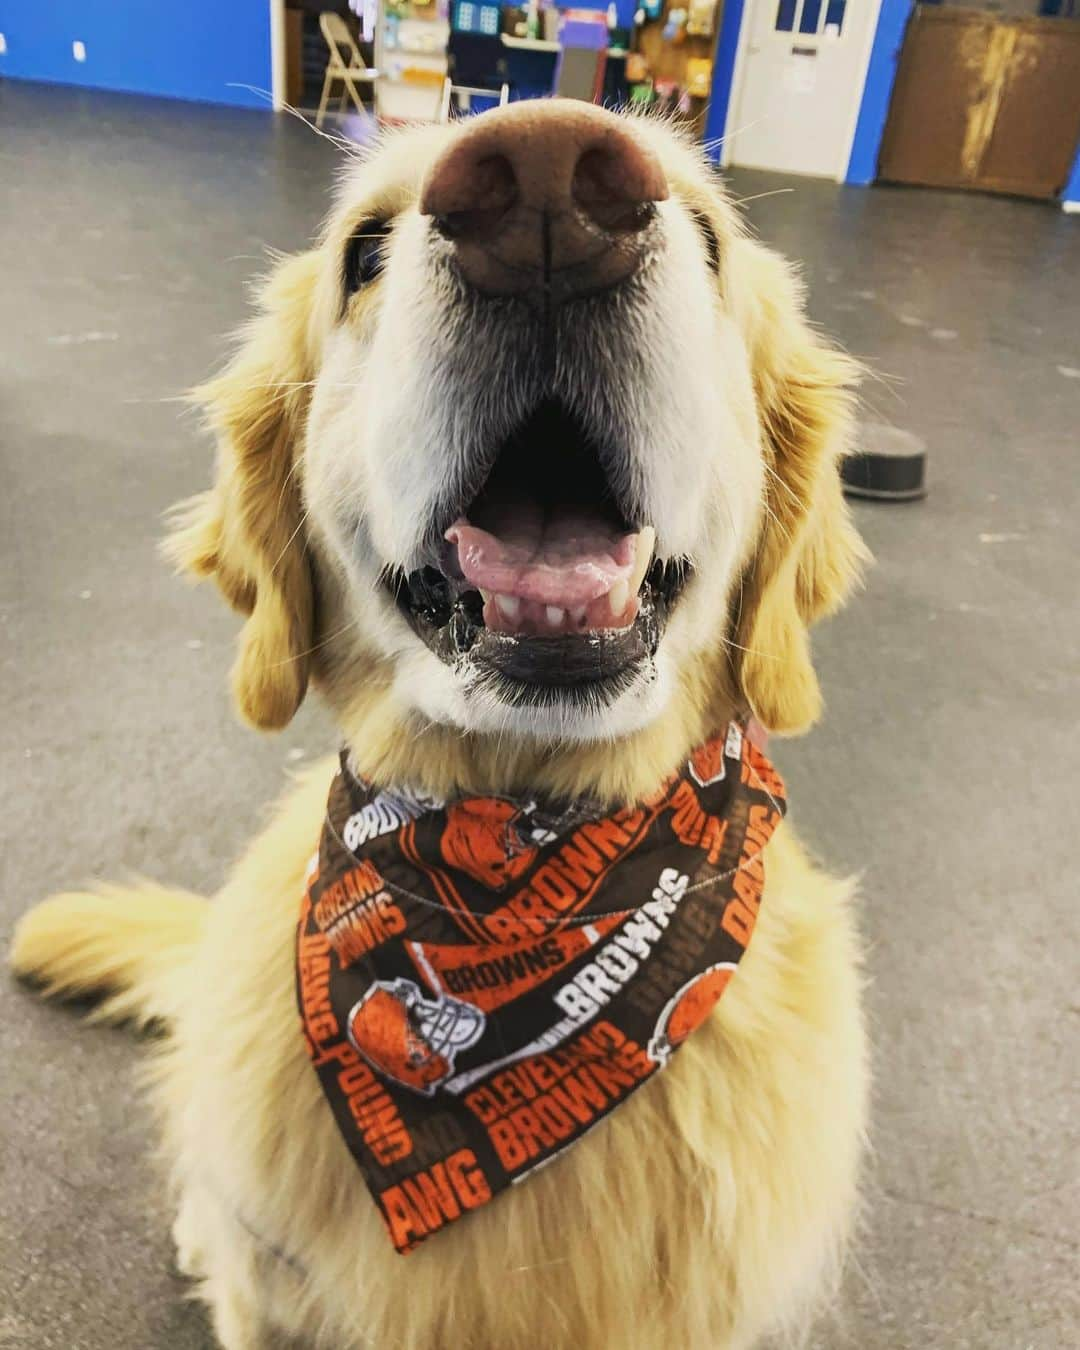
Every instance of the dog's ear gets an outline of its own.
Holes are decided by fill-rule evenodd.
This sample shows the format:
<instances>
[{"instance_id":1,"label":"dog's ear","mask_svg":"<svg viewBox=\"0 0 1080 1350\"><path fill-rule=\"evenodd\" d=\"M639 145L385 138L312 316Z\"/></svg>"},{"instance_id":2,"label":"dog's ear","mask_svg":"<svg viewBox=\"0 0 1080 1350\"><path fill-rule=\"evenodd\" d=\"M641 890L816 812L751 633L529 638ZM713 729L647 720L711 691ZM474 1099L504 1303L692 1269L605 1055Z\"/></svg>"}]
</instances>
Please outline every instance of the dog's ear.
<instances>
[{"instance_id":1,"label":"dog's ear","mask_svg":"<svg viewBox=\"0 0 1080 1350\"><path fill-rule=\"evenodd\" d=\"M204 408L219 445L214 487L176 507L164 551L178 570L196 578L213 577L231 605L247 616L231 678L237 706L244 719L259 729L279 729L289 722L305 695L313 630L313 590L302 525L301 491L296 472L315 364L310 321L317 274L317 256L313 251L280 261L258 294L258 313L243 332L241 346L223 372L192 392L194 400Z\"/></svg>"},{"instance_id":2,"label":"dog's ear","mask_svg":"<svg viewBox=\"0 0 1080 1350\"><path fill-rule=\"evenodd\" d=\"M822 696L810 659L809 626L838 607L847 596L869 555L852 523L840 488L839 461L849 448L858 364L817 337L805 319L802 286L783 259L749 240L741 240L731 261L739 314L747 336L766 461L765 510L756 550L742 581L735 614L735 672L742 693L758 720L771 731L794 733L806 730L819 716Z\"/></svg>"}]
</instances>

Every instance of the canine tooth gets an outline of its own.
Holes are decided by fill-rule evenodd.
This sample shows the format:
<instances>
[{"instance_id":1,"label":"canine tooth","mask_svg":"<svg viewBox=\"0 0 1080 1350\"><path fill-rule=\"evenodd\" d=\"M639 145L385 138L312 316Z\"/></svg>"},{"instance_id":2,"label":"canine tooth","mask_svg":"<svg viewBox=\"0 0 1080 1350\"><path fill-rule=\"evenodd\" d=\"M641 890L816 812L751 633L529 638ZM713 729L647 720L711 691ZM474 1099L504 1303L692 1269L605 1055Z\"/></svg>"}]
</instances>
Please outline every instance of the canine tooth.
<instances>
[{"instance_id":1,"label":"canine tooth","mask_svg":"<svg viewBox=\"0 0 1080 1350\"><path fill-rule=\"evenodd\" d=\"M586 611L586 606L579 606L569 611L571 619L575 625L580 625L585 621Z\"/></svg>"},{"instance_id":2,"label":"canine tooth","mask_svg":"<svg viewBox=\"0 0 1080 1350\"><path fill-rule=\"evenodd\" d=\"M545 612L548 623L553 627L562 625L565 617L565 612L563 608L555 606L547 606Z\"/></svg>"},{"instance_id":3,"label":"canine tooth","mask_svg":"<svg viewBox=\"0 0 1080 1350\"><path fill-rule=\"evenodd\" d=\"M626 580L620 579L611 589L608 596L611 611L613 616L619 616L625 610L629 597L629 588Z\"/></svg>"},{"instance_id":4,"label":"canine tooth","mask_svg":"<svg viewBox=\"0 0 1080 1350\"><path fill-rule=\"evenodd\" d=\"M495 598L497 607L506 618L510 620L516 619L520 613L521 601L516 597L498 593Z\"/></svg>"},{"instance_id":5,"label":"canine tooth","mask_svg":"<svg viewBox=\"0 0 1080 1350\"><path fill-rule=\"evenodd\" d=\"M480 589L480 594L484 603L487 604L492 598L492 594L491 592Z\"/></svg>"},{"instance_id":6,"label":"canine tooth","mask_svg":"<svg viewBox=\"0 0 1080 1350\"><path fill-rule=\"evenodd\" d=\"M652 559L656 536L654 527L647 526L640 531L637 538L635 557L629 580L629 589L631 594L636 594L643 581Z\"/></svg>"}]
</instances>

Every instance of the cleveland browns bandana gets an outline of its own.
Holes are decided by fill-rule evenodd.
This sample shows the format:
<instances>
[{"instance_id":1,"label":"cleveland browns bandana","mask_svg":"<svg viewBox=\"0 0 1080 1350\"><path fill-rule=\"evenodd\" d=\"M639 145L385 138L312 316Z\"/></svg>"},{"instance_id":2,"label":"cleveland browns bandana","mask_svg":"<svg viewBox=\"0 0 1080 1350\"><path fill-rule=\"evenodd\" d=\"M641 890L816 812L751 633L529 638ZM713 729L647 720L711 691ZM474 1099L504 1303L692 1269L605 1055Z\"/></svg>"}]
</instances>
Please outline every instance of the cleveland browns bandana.
<instances>
[{"instance_id":1,"label":"cleveland browns bandana","mask_svg":"<svg viewBox=\"0 0 1080 1350\"><path fill-rule=\"evenodd\" d=\"M306 1045L335 1118L401 1253L534 1170L577 1139L661 1068L717 1003L752 934L764 882L762 851L784 812L784 784L740 724L733 722L642 803L606 814L587 800L554 803L491 796L437 800L403 789L381 790L351 772L346 756L332 786L318 855L312 865L298 929L297 992Z\"/></svg>"}]
</instances>

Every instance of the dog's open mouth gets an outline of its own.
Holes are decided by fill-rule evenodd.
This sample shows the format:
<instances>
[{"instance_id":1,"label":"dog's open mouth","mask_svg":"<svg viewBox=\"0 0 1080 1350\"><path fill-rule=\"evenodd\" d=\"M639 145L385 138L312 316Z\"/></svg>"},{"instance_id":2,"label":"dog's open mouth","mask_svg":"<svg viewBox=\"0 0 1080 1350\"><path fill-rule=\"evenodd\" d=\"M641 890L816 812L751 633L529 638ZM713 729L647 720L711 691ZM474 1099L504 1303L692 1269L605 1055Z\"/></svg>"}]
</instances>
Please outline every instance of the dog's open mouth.
<instances>
[{"instance_id":1,"label":"dog's open mouth","mask_svg":"<svg viewBox=\"0 0 1080 1350\"><path fill-rule=\"evenodd\" d=\"M654 656L668 613L687 576L687 564L655 558L655 531L649 523L628 520L621 507L599 449L562 404L547 399L503 442L478 493L444 531L437 562L409 574L393 573L387 580L415 630L441 659L454 662L465 655L522 686L567 687L624 679Z\"/></svg>"}]
</instances>

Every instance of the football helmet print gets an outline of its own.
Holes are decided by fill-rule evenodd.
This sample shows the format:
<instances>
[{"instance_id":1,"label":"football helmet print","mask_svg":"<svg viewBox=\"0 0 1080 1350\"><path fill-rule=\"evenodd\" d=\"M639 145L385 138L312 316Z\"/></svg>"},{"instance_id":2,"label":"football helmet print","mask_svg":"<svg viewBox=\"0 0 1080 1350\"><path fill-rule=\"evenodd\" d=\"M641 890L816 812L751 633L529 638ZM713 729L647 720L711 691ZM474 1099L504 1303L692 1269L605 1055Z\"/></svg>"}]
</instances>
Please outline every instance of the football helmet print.
<instances>
[{"instance_id":1,"label":"football helmet print","mask_svg":"<svg viewBox=\"0 0 1080 1350\"><path fill-rule=\"evenodd\" d=\"M689 981L670 999L661 1012L647 1050L649 1057L662 1066L667 1063L672 1053L706 1018L716 1005L724 991L736 966L729 962L721 962L710 967Z\"/></svg>"},{"instance_id":2,"label":"football helmet print","mask_svg":"<svg viewBox=\"0 0 1080 1350\"><path fill-rule=\"evenodd\" d=\"M429 1096L453 1072L455 1055L477 1043L485 1028L484 1012L447 994L428 998L412 980L401 977L388 981L376 980L349 1012L347 1031L350 1042L377 1072L414 1091Z\"/></svg>"},{"instance_id":3,"label":"football helmet print","mask_svg":"<svg viewBox=\"0 0 1080 1350\"><path fill-rule=\"evenodd\" d=\"M493 797L475 797L455 802L446 809L446 822L441 842L441 854L446 863L464 873L488 889L497 892L527 871L537 857L537 849L522 838L518 828L522 815L521 806L505 799Z\"/></svg>"}]
</instances>

